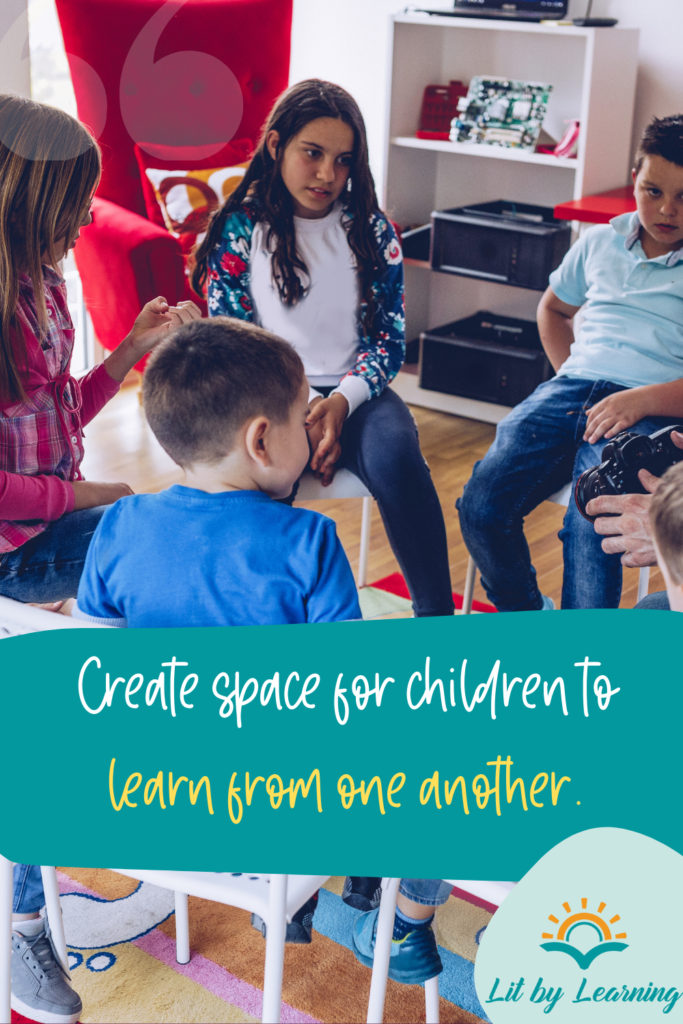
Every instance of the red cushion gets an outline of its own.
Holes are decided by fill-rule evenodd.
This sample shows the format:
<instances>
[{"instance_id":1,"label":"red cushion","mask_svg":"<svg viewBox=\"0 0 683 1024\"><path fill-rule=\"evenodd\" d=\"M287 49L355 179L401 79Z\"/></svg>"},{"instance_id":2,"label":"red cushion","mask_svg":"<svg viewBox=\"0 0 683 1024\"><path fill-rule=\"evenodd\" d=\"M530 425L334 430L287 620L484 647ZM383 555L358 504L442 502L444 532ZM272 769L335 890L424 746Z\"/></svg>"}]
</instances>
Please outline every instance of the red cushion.
<instances>
[{"instance_id":1,"label":"red cushion","mask_svg":"<svg viewBox=\"0 0 683 1024\"><path fill-rule=\"evenodd\" d=\"M74 253L83 284L85 302L91 315L96 336L105 349L112 350L123 340L144 304L160 294L172 303L189 296L183 268L182 252L178 240L166 230L116 204L96 197L92 208L93 224L82 229Z\"/></svg>"},{"instance_id":2,"label":"red cushion","mask_svg":"<svg viewBox=\"0 0 683 1024\"><path fill-rule=\"evenodd\" d=\"M256 140L276 96L288 85L292 0L191 0L179 5L160 0L56 0L81 118L94 125L104 120L91 75L83 74L83 61L93 68L103 85L107 100L106 121L99 137L105 163L98 195L140 214L146 212L138 168L133 143L147 140L157 144L192 146L214 143L213 165L221 148L233 138ZM243 108L241 119L231 127L239 98L227 103L230 82L238 82Z\"/></svg>"},{"instance_id":3,"label":"red cushion","mask_svg":"<svg viewBox=\"0 0 683 1024\"><path fill-rule=\"evenodd\" d=\"M161 227L166 227L153 186L146 174L146 168L157 168L163 170L196 169L205 169L232 166L246 162L251 155L253 144L249 139L241 139L228 144L214 155L200 159L196 155L198 151L197 147L178 147L156 146L150 154L151 145L146 151L136 144L134 148L139 168L147 218Z\"/></svg>"}]
</instances>

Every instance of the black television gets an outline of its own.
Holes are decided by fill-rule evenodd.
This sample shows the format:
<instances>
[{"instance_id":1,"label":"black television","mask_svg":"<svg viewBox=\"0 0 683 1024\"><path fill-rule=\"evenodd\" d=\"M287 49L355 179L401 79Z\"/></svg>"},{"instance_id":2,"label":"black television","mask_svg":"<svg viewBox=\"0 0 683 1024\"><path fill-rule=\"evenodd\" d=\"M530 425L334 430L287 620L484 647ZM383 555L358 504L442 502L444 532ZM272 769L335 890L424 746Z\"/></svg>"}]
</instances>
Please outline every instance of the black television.
<instances>
[{"instance_id":1,"label":"black television","mask_svg":"<svg viewBox=\"0 0 683 1024\"><path fill-rule=\"evenodd\" d=\"M461 17L491 18L509 20L524 20L539 21L549 19L563 19L567 14L568 0L455 0L453 10L431 10L427 13Z\"/></svg>"}]
</instances>

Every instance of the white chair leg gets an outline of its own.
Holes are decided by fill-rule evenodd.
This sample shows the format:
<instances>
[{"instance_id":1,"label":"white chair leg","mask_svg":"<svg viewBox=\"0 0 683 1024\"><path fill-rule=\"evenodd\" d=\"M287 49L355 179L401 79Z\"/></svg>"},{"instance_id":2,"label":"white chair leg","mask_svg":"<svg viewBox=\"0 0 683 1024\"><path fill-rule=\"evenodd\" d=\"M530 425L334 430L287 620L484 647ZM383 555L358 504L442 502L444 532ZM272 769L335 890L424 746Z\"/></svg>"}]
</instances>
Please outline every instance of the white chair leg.
<instances>
[{"instance_id":1,"label":"white chair leg","mask_svg":"<svg viewBox=\"0 0 683 1024\"><path fill-rule=\"evenodd\" d=\"M383 878L382 883L382 893L377 928L367 1020L368 1024L382 1024L384 1013L385 999L397 896L400 878Z\"/></svg>"},{"instance_id":2,"label":"white chair leg","mask_svg":"<svg viewBox=\"0 0 683 1024\"><path fill-rule=\"evenodd\" d=\"M56 951L66 974L70 979L70 972L68 962L68 956L61 909L58 884L55 867L49 867L41 866L41 873L45 899L46 913Z\"/></svg>"},{"instance_id":3,"label":"white chair leg","mask_svg":"<svg viewBox=\"0 0 683 1024\"><path fill-rule=\"evenodd\" d=\"M187 894L177 891L174 892L175 901L176 952L176 961L180 964L187 964L190 960L189 926L188 903L188 898Z\"/></svg>"},{"instance_id":4,"label":"white chair leg","mask_svg":"<svg viewBox=\"0 0 683 1024\"><path fill-rule=\"evenodd\" d=\"M471 614L472 608L474 587L475 585L477 566L470 555L468 563L462 609L460 614L467 615Z\"/></svg>"},{"instance_id":5,"label":"white chair leg","mask_svg":"<svg viewBox=\"0 0 683 1024\"><path fill-rule=\"evenodd\" d=\"M369 553L372 510L372 503L373 499L370 497L363 498L359 561L358 584L359 588L364 588L367 584L367 570Z\"/></svg>"},{"instance_id":6,"label":"white chair leg","mask_svg":"<svg viewBox=\"0 0 683 1024\"><path fill-rule=\"evenodd\" d=\"M13 890L13 863L0 856L0 1024L11 1024L11 933Z\"/></svg>"},{"instance_id":7,"label":"white chair leg","mask_svg":"<svg viewBox=\"0 0 683 1024\"><path fill-rule=\"evenodd\" d=\"M266 942L262 1020L266 1024L279 1024L280 1020L286 927L287 875L271 875Z\"/></svg>"},{"instance_id":8,"label":"white chair leg","mask_svg":"<svg viewBox=\"0 0 683 1024\"><path fill-rule=\"evenodd\" d=\"M439 1024L439 978L437 976L425 982L426 1024Z\"/></svg>"},{"instance_id":9,"label":"white chair leg","mask_svg":"<svg viewBox=\"0 0 683 1024\"><path fill-rule=\"evenodd\" d=\"M640 602L643 598L647 596L649 589L649 583L650 571L649 567L640 568L639 577L639 583L638 588L637 601Z\"/></svg>"}]
</instances>

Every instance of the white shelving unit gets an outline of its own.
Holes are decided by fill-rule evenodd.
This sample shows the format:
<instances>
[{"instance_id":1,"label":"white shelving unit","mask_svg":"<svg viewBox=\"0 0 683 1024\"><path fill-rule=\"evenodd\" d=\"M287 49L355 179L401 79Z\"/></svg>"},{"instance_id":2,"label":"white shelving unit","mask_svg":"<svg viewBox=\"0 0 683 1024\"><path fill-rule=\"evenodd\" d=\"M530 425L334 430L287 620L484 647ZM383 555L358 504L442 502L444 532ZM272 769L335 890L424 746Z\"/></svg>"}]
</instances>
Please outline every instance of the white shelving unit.
<instances>
[{"instance_id":1,"label":"white shelving unit","mask_svg":"<svg viewBox=\"0 0 683 1024\"><path fill-rule=\"evenodd\" d=\"M387 124L384 209L401 226L428 223L432 210L502 199L548 206L625 185L628 177L637 67L638 29L603 29L444 17L409 12L392 18L389 105ZM473 76L487 74L554 85L543 128L556 139L562 137L567 119L581 120L579 151L576 160L482 145L415 139L424 86L456 79L469 82ZM426 263L409 262L406 268L407 338L413 338L421 331L488 309L496 313L533 319L541 293L431 271ZM415 404L497 423L506 410L502 407L421 390L413 373L402 372L394 385L401 395Z\"/></svg>"}]
</instances>

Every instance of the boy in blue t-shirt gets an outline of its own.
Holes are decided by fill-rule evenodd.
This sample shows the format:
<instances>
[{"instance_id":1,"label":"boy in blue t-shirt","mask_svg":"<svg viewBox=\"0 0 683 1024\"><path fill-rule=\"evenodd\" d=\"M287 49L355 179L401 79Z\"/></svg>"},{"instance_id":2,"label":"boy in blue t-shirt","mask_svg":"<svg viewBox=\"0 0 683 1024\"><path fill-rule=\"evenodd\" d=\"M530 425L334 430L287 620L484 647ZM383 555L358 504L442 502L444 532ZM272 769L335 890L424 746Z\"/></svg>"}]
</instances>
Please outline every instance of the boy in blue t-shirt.
<instances>
[{"instance_id":1,"label":"boy in blue t-shirt","mask_svg":"<svg viewBox=\"0 0 683 1024\"><path fill-rule=\"evenodd\" d=\"M185 324L157 348L144 374L143 395L148 422L163 448L185 472L185 481L157 494L142 494L123 499L106 509L90 544L73 615L91 622L126 627L224 626L338 621L362 618L352 573L332 520L312 511L291 507L276 500L288 497L310 457L307 433L308 389L301 360L291 346L263 329L228 318L219 317Z\"/></svg>"},{"instance_id":2,"label":"boy in blue t-shirt","mask_svg":"<svg viewBox=\"0 0 683 1024\"><path fill-rule=\"evenodd\" d=\"M587 232L571 249L552 277L538 309L538 321L544 348L558 376L540 386L499 424L493 446L476 467L457 505L465 544L478 566L488 595L499 611L553 609L552 601L540 593L523 531L524 517L536 506L587 469L599 463L604 445L623 429L646 435L683 418L683 119L682 115L651 122L642 139L633 173L637 210ZM620 554L608 555L601 550L601 538L571 500L560 535L564 545L563 608L618 608L623 584ZM584 319L575 339L571 321L582 306Z\"/></svg>"}]
</instances>

